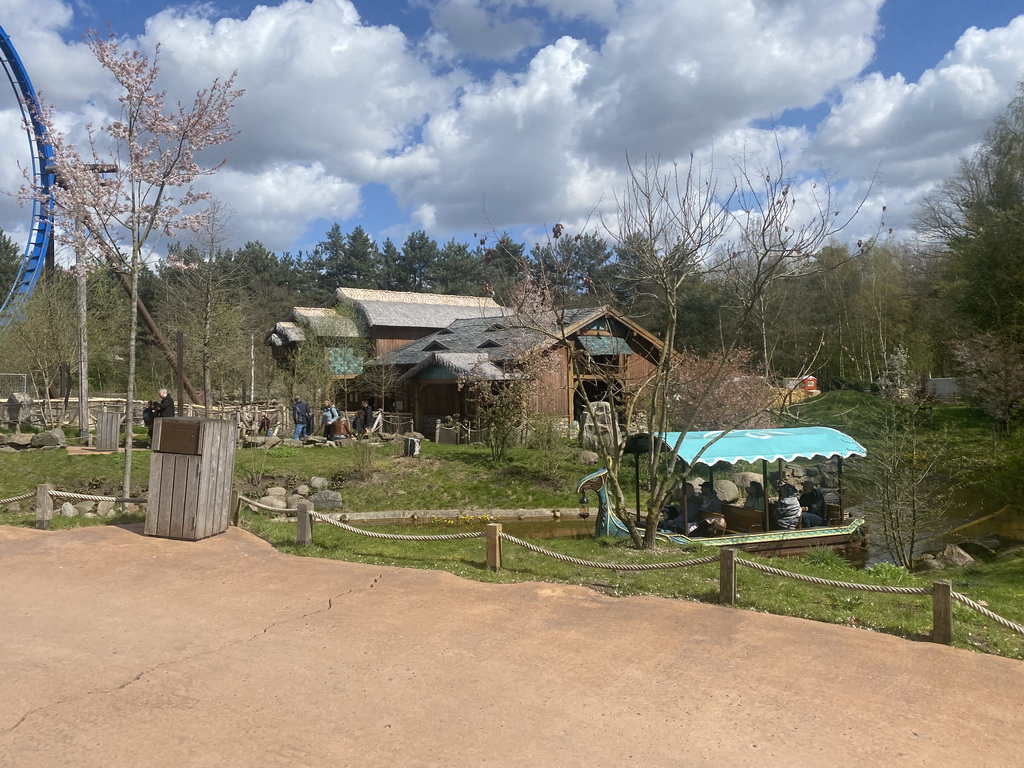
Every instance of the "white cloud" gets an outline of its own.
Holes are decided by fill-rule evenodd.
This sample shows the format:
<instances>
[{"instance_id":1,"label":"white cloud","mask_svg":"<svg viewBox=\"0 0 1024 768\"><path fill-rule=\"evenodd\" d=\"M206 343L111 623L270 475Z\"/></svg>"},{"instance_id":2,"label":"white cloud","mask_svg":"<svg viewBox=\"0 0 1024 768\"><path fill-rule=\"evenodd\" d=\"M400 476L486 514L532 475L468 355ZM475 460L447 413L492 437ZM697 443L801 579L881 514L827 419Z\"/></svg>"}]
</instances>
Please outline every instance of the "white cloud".
<instances>
[{"instance_id":1,"label":"white cloud","mask_svg":"<svg viewBox=\"0 0 1024 768\"><path fill-rule=\"evenodd\" d=\"M947 56L915 82L865 73L874 53L881 0L717 0L701 3L658 0L445 0L422 2L435 26L411 41L398 26L369 26L357 12L366 0L290 0L255 8L246 18L219 18L209 5L165 10L151 17L139 45L149 51L159 40L164 78L174 97L184 97L237 68L239 86L247 90L233 115L241 135L218 150L229 162L209 183L216 195L233 206L239 237L287 250L317 221L371 216L359 193L366 183L388 186L405 212L404 220L383 222L373 234L398 233L420 226L439 239L458 233L584 223L597 205L608 211L623 184L626 154L685 161L691 150L724 168L732 155L771 158L778 141L789 168L798 178L828 168L849 181L836 190L852 203L880 168L881 192L900 232L919 192L949 173L1014 94L1024 66L1024 17L998 30L967 30ZM13 11L3 19L38 89L60 107L62 122L71 132L115 109L114 92L73 29L72 5L56 0L7 0ZM0 182L9 185L25 146L9 123L0 127ZM763 126L794 109L832 108L820 126L782 126L774 133ZM27 218L8 200L0 200L0 227L13 232Z\"/></svg>"}]
</instances>

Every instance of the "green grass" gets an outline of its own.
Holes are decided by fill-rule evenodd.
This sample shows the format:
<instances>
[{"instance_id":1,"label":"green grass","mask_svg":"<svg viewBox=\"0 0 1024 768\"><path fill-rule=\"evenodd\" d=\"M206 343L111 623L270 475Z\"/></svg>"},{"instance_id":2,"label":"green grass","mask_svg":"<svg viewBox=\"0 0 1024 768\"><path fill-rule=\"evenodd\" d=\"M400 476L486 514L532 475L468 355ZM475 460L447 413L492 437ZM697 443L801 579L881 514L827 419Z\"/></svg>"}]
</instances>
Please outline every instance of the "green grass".
<instances>
[{"instance_id":1,"label":"green grass","mask_svg":"<svg viewBox=\"0 0 1024 768\"><path fill-rule=\"evenodd\" d=\"M505 542L503 549L503 568L495 574L485 568L484 539L437 542L387 541L360 536L327 524L315 524L313 547L295 546L295 524L271 521L261 515L245 514L243 524L285 553L382 565L442 570L473 580L492 583L538 581L571 584L593 588L612 596L645 595L718 603L718 564L642 572L607 570L563 563ZM739 608L851 626L926 641L931 629L931 597L868 593L805 583L741 567L738 571ZM795 573L836 581L882 585L930 588L934 578L951 579L954 589L977 601L987 602L989 609L1017 623L1024 623L1024 603L1021 599L1024 580L1024 558L1012 558L934 574L916 575L887 564L859 571L837 555L821 551L800 558L764 559L741 552L741 557ZM553 539L536 542L547 549L586 560L618 564L681 561L716 553L715 548L660 548L656 553L638 552L622 541L583 539ZM957 603L954 607L954 645L1024 660L1024 638ZM374 526L373 531L422 534L451 533L451 526L423 525Z\"/></svg>"}]
</instances>

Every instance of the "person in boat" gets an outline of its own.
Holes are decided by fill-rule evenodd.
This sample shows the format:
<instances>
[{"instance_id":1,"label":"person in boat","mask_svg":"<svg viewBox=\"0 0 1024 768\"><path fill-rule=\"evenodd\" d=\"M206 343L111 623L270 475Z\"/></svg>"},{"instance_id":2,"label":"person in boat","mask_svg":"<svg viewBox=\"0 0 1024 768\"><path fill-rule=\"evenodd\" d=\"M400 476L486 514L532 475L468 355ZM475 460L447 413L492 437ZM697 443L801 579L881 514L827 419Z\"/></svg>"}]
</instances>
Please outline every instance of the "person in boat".
<instances>
[{"instance_id":1,"label":"person in boat","mask_svg":"<svg viewBox=\"0 0 1024 768\"><path fill-rule=\"evenodd\" d=\"M805 480L802 485L803 491L798 498L802 514L802 523L803 527L819 526L823 525L827 515L826 508L826 499L824 494L820 489L816 488L813 482L809 480Z\"/></svg>"},{"instance_id":2,"label":"person in boat","mask_svg":"<svg viewBox=\"0 0 1024 768\"><path fill-rule=\"evenodd\" d=\"M702 520L714 515L722 516L722 503L715 490L712 482L704 482L701 486L701 491L699 513Z\"/></svg>"},{"instance_id":3,"label":"person in boat","mask_svg":"<svg viewBox=\"0 0 1024 768\"><path fill-rule=\"evenodd\" d=\"M778 484L779 497L771 514L771 529L776 530L795 530L801 522L801 511L797 488L785 478L781 478Z\"/></svg>"},{"instance_id":4,"label":"person in boat","mask_svg":"<svg viewBox=\"0 0 1024 768\"><path fill-rule=\"evenodd\" d=\"M744 502L744 508L765 511L766 500L763 485L757 481L752 481L747 490Z\"/></svg>"}]
</instances>

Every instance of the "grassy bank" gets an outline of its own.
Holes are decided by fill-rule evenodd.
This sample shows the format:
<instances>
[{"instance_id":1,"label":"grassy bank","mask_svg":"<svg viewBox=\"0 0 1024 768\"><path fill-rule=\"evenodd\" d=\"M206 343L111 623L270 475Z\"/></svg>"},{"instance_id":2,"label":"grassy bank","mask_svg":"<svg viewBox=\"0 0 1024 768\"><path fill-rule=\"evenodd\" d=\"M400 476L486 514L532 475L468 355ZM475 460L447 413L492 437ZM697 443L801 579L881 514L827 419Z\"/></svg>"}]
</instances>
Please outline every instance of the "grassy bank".
<instances>
[{"instance_id":1,"label":"grassy bank","mask_svg":"<svg viewBox=\"0 0 1024 768\"><path fill-rule=\"evenodd\" d=\"M326 524L315 524L313 547L295 547L295 524L274 522L260 515L246 514L244 524L284 553L382 565L445 570L465 578L494 583L541 581L587 586L613 596L646 595L718 603L718 563L678 569L638 572L597 569L560 562L510 544L503 545L503 569L495 574L485 569L483 539L473 539L450 542L412 542L381 540L360 536ZM928 597L866 593L814 585L768 575L746 568L738 569L739 608L805 618L891 634L916 640L926 640L931 628L931 603ZM831 580L880 585L930 588L933 578L951 578L955 590L988 604L989 608L1012 621L1024 624L1024 607L1020 585L1024 583L1024 558L1009 558L964 569L920 576L886 564L859 571L831 552L819 551L802 558L769 561L742 553L744 558L768 563L783 570ZM679 561L716 553L713 548L687 549L662 547L657 553L637 552L624 543L584 539L553 539L537 542L545 548L580 559L616 564ZM1024 638L958 604L954 606L954 645L1024 660ZM449 526L373 526L373 531L426 534L453 532Z\"/></svg>"}]
</instances>

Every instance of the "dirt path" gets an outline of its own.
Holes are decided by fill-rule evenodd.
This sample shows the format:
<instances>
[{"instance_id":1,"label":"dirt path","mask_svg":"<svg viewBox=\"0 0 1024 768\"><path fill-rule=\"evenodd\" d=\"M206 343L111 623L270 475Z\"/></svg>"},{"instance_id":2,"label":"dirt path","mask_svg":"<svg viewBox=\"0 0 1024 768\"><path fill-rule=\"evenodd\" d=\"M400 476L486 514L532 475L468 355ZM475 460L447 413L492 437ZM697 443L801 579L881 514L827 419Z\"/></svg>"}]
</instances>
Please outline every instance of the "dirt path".
<instances>
[{"instance_id":1,"label":"dirt path","mask_svg":"<svg viewBox=\"0 0 1024 768\"><path fill-rule=\"evenodd\" d=\"M0 766L360 766L858 766L1017 766L1024 751L1024 663L815 622L659 598L614 599L583 588L546 584L486 585L439 573L283 556L241 529L196 544L143 537L136 528L99 527L53 532L0 527Z\"/></svg>"}]
</instances>

